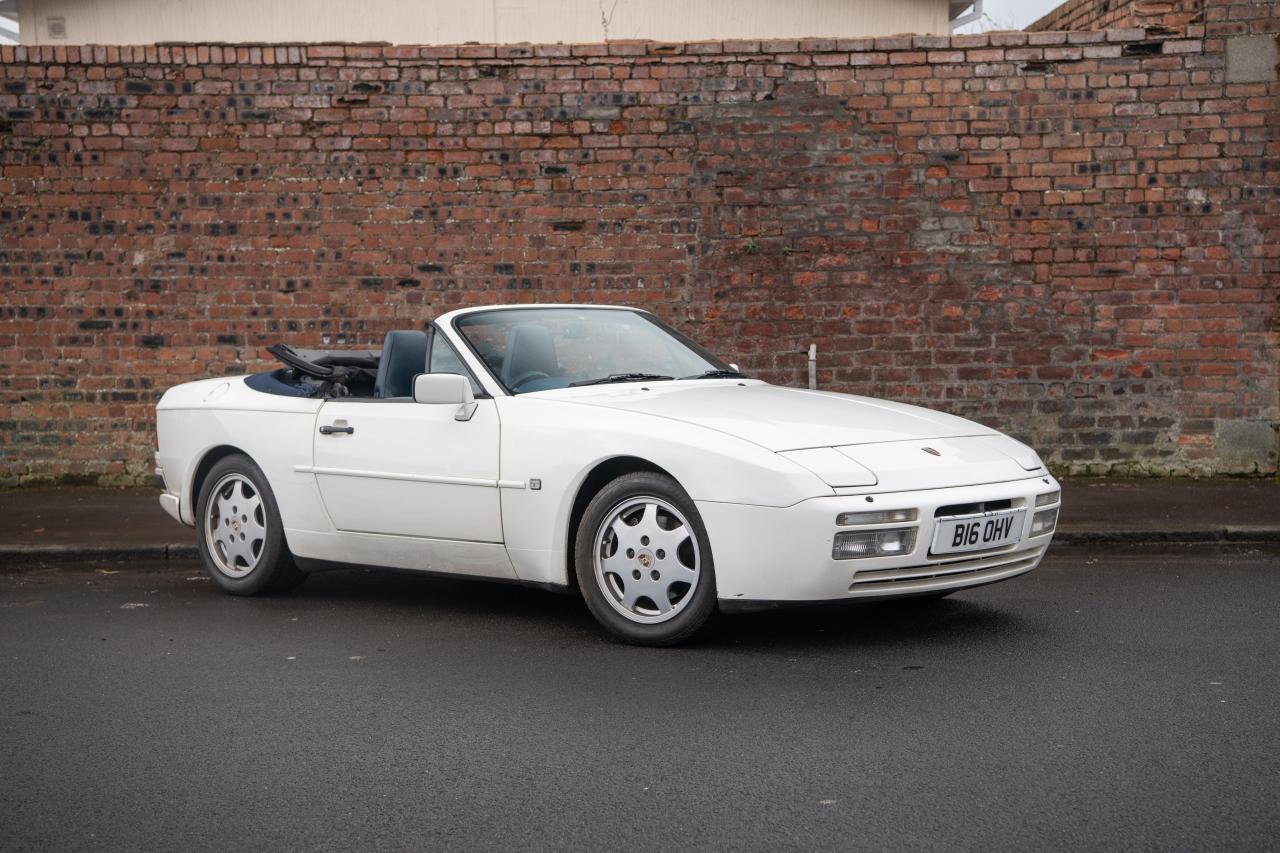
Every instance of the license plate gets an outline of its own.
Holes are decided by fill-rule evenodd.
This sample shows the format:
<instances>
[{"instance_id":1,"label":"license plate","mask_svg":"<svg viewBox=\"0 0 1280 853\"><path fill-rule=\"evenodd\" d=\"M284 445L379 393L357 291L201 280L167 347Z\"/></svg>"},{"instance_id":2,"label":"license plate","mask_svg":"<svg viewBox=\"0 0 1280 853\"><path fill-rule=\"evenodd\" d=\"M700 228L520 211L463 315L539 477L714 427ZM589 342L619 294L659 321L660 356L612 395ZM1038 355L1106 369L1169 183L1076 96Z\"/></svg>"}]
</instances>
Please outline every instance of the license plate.
<instances>
[{"instance_id":1,"label":"license plate","mask_svg":"<svg viewBox=\"0 0 1280 853\"><path fill-rule=\"evenodd\" d=\"M935 554L941 554L990 549L1018 541L1022 533L1026 508L1018 508L964 516L939 519L931 551Z\"/></svg>"}]
</instances>

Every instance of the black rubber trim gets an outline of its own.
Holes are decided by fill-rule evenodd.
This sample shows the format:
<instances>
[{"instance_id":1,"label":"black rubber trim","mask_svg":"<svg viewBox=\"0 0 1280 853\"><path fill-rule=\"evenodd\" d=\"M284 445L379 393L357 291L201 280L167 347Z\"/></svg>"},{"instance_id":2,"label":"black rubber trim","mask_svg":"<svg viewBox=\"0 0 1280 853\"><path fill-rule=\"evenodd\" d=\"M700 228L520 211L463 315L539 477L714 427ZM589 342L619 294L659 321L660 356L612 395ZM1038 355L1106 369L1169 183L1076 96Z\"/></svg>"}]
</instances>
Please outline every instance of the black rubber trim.
<instances>
[{"instance_id":1,"label":"black rubber trim","mask_svg":"<svg viewBox=\"0 0 1280 853\"><path fill-rule=\"evenodd\" d=\"M294 563L302 570L309 573L349 570L370 570L382 573L392 573L404 575L415 575L443 579L486 582L537 589L564 595L574 594L575 590L567 585L548 582L528 581L510 578L498 578L442 571L407 569L355 563L348 563L312 558L299 557L294 555Z\"/></svg>"}]
</instances>

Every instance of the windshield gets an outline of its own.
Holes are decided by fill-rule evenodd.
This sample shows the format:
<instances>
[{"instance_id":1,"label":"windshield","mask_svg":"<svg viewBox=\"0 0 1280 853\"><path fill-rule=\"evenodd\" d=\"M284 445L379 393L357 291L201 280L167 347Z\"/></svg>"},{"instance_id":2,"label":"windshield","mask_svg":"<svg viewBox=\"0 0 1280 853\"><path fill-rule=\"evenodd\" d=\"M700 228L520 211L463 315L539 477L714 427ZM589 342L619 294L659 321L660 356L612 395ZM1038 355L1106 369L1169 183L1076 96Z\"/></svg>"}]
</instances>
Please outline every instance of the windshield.
<instances>
[{"instance_id":1,"label":"windshield","mask_svg":"<svg viewBox=\"0 0 1280 853\"><path fill-rule=\"evenodd\" d=\"M495 310L463 315L454 321L455 328L510 393L516 394L567 387L571 385L684 378L729 370L728 366L652 316L636 311L600 309L551 308Z\"/></svg>"}]
</instances>

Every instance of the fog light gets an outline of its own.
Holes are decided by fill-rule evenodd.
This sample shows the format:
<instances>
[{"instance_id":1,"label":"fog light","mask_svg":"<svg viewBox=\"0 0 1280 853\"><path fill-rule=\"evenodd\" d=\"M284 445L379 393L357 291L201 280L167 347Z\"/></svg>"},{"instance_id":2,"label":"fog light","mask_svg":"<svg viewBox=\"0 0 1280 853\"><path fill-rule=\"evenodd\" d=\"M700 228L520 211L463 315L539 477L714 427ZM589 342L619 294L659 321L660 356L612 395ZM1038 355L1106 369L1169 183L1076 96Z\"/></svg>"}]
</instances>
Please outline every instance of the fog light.
<instances>
[{"instance_id":1,"label":"fog light","mask_svg":"<svg viewBox=\"0 0 1280 853\"><path fill-rule=\"evenodd\" d=\"M1040 511L1034 515L1029 536L1035 536L1052 532L1056 526L1056 521L1058 514L1058 508L1046 510Z\"/></svg>"},{"instance_id":2,"label":"fog light","mask_svg":"<svg viewBox=\"0 0 1280 853\"><path fill-rule=\"evenodd\" d=\"M833 541L832 558L838 560L903 555L911 552L915 545L916 527L873 531L837 533Z\"/></svg>"},{"instance_id":3,"label":"fog light","mask_svg":"<svg viewBox=\"0 0 1280 853\"><path fill-rule=\"evenodd\" d=\"M842 513L837 516L836 522L837 526L847 526L891 523L912 522L918 519L918 510L914 508L904 509L882 510Z\"/></svg>"},{"instance_id":4,"label":"fog light","mask_svg":"<svg viewBox=\"0 0 1280 853\"><path fill-rule=\"evenodd\" d=\"M1058 503L1060 496L1060 490L1056 490L1051 492L1037 495L1035 501L1035 506L1038 507Z\"/></svg>"}]
</instances>

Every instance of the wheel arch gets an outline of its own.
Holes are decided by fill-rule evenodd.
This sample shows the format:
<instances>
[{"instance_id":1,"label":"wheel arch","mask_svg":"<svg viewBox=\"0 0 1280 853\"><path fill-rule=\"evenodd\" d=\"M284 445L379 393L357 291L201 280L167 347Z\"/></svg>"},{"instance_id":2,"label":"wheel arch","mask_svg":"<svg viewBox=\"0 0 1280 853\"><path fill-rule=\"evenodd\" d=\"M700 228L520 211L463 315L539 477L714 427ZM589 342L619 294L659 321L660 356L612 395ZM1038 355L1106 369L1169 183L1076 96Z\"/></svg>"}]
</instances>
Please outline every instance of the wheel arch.
<instances>
[{"instance_id":1,"label":"wheel arch","mask_svg":"<svg viewBox=\"0 0 1280 853\"><path fill-rule=\"evenodd\" d=\"M220 444L209 448L200 458L193 469L190 480L185 489L186 506L189 507L192 519L196 524L196 506L203 483L214 466L222 459L235 454L243 455L252 461L252 456L243 449L234 445Z\"/></svg>"},{"instance_id":2,"label":"wheel arch","mask_svg":"<svg viewBox=\"0 0 1280 853\"><path fill-rule=\"evenodd\" d=\"M614 479L625 474L646 471L664 474L679 482L668 470L649 460L637 456L621 455L601 460L588 472L579 485L571 506L565 537L565 572L569 589L577 590L577 581L573 563L574 559L576 538L585 509L598 492Z\"/></svg>"}]
</instances>

